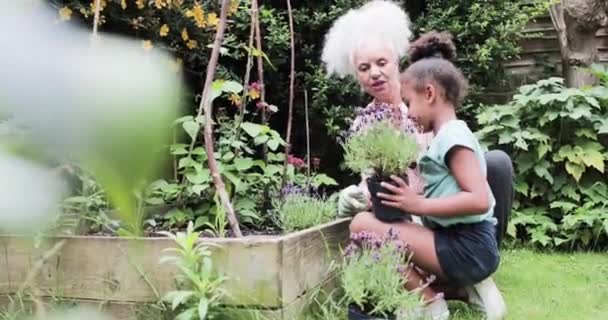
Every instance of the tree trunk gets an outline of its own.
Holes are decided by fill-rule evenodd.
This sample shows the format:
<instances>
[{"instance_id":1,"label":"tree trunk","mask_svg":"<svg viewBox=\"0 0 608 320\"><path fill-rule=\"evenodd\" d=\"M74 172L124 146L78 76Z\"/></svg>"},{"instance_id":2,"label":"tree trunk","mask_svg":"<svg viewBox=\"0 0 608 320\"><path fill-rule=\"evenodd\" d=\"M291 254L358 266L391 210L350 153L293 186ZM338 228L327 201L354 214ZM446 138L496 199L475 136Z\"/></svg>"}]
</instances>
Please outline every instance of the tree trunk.
<instances>
[{"instance_id":1,"label":"tree trunk","mask_svg":"<svg viewBox=\"0 0 608 320\"><path fill-rule=\"evenodd\" d=\"M596 34L599 29L606 24L608 12L608 3L604 0L562 0L560 4L555 5L551 10L551 16L558 34L558 38L561 54L563 70L563 75L569 87L581 87L595 84L597 79L583 69L597 62L598 56Z\"/></svg>"}]
</instances>

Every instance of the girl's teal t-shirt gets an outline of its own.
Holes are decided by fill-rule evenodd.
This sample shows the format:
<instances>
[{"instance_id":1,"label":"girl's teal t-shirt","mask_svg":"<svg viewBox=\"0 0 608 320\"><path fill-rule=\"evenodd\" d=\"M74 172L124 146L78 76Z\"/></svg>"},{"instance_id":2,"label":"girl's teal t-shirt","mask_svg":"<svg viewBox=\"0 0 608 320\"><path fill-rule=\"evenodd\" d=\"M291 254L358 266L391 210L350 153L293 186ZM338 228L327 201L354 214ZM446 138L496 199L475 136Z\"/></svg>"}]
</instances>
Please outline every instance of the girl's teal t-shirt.
<instances>
[{"instance_id":1,"label":"girl's teal t-shirt","mask_svg":"<svg viewBox=\"0 0 608 320\"><path fill-rule=\"evenodd\" d=\"M440 198L450 196L462 191L446 162L446 157L451 149L457 146L468 148L474 152L479 162L482 171L485 177L487 169L484 154L477 139L463 120L451 120L442 127L431 142L426 153L419 158L418 163L422 175L426 183L424 190L425 197L430 198ZM491 205L489 209L486 213L475 215L468 215L464 212L462 216L443 217L423 216L424 223L437 224L444 227L456 224L466 224L475 223L483 221L491 221L496 223L496 219L493 216L493 210L495 201L488 184L488 194Z\"/></svg>"}]
</instances>

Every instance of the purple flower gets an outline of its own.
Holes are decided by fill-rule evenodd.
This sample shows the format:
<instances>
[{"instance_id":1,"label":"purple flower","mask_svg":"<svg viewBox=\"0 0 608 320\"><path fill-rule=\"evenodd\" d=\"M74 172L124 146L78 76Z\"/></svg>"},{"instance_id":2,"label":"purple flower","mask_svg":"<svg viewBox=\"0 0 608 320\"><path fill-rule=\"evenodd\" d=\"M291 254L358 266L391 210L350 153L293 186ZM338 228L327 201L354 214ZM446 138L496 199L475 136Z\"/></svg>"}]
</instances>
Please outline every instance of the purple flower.
<instances>
[{"instance_id":1,"label":"purple flower","mask_svg":"<svg viewBox=\"0 0 608 320\"><path fill-rule=\"evenodd\" d=\"M359 248L355 243L350 243L346 248L344 254L347 257L351 257L356 253Z\"/></svg>"},{"instance_id":2,"label":"purple flower","mask_svg":"<svg viewBox=\"0 0 608 320\"><path fill-rule=\"evenodd\" d=\"M291 183L289 183L285 185L285 187L281 190L281 194L285 196L286 195L301 195L306 193L304 189L298 186Z\"/></svg>"},{"instance_id":3,"label":"purple flower","mask_svg":"<svg viewBox=\"0 0 608 320\"><path fill-rule=\"evenodd\" d=\"M403 265L399 265L397 268L397 272L401 274L405 274L405 273L407 270L407 268Z\"/></svg>"},{"instance_id":4,"label":"purple flower","mask_svg":"<svg viewBox=\"0 0 608 320\"><path fill-rule=\"evenodd\" d=\"M388 240L393 241L398 240L398 238L399 232L393 228L391 226L388 231Z\"/></svg>"},{"instance_id":5,"label":"purple flower","mask_svg":"<svg viewBox=\"0 0 608 320\"><path fill-rule=\"evenodd\" d=\"M379 262L381 258L379 253L377 252L375 252L372 256L372 258L375 262Z\"/></svg>"}]
</instances>

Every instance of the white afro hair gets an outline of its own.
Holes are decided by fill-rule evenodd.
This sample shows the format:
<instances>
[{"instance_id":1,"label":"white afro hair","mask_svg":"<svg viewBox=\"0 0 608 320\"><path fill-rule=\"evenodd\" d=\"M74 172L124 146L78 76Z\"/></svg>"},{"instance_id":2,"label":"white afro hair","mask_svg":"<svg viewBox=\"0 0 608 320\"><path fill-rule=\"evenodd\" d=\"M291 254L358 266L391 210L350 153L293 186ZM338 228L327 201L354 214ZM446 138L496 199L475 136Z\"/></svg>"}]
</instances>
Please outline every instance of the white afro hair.
<instances>
[{"instance_id":1,"label":"white afro hair","mask_svg":"<svg viewBox=\"0 0 608 320\"><path fill-rule=\"evenodd\" d=\"M392 1L374 0L356 9L352 9L336 20L326 36L322 56L322 60L326 67L328 76L336 74L340 77L355 75L356 71L353 60L355 50L367 40L375 38L385 42L391 46L399 58L404 56L409 46L412 33L410 29L411 23L408 15L401 7Z\"/></svg>"}]
</instances>

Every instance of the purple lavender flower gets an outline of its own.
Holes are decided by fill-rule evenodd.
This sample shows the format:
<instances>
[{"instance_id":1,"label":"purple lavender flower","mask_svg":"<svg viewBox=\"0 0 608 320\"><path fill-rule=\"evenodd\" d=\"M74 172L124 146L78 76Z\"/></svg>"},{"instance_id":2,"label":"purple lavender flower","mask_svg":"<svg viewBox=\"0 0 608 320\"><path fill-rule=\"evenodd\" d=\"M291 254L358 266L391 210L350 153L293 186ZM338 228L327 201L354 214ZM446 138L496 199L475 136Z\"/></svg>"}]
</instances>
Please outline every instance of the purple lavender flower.
<instances>
[{"instance_id":1,"label":"purple lavender flower","mask_svg":"<svg viewBox=\"0 0 608 320\"><path fill-rule=\"evenodd\" d=\"M355 243L350 243L346 248L344 254L347 257L351 257L357 252L359 248Z\"/></svg>"},{"instance_id":2,"label":"purple lavender flower","mask_svg":"<svg viewBox=\"0 0 608 320\"><path fill-rule=\"evenodd\" d=\"M285 196L286 195L297 195L306 194L305 190L302 188L298 186L291 183L289 183L285 185L285 187L281 190L281 194Z\"/></svg>"},{"instance_id":3,"label":"purple lavender flower","mask_svg":"<svg viewBox=\"0 0 608 320\"><path fill-rule=\"evenodd\" d=\"M391 226L388 231L388 235L387 240L392 241L398 240L398 238L399 232L393 228Z\"/></svg>"},{"instance_id":4,"label":"purple lavender flower","mask_svg":"<svg viewBox=\"0 0 608 320\"><path fill-rule=\"evenodd\" d=\"M379 262L381 258L379 253L377 252L375 252L372 256L372 258L375 262Z\"/></svg>"},{"instance_id":5,"label":"purple lavender flower","mask_svg":"<svg viewBox=\"0 0 608 320\"><path fill-rule=\"evenodd\" d=\"M405 274L405 273L407 270L407 268L403 265L399 265L397 268L397 272L401 274Z\"/></svg>"}]
</instances>

